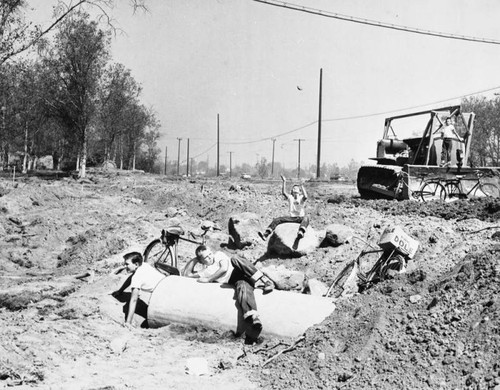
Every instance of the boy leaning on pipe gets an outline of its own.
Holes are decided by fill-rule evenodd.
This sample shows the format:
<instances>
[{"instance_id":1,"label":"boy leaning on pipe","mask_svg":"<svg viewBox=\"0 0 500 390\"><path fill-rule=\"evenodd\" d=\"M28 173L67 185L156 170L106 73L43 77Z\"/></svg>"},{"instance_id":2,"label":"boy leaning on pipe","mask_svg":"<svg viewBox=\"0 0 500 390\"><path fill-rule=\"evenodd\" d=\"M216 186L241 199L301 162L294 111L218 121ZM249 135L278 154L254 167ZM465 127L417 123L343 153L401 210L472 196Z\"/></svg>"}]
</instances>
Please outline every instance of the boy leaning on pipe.
<instances>
[{"instance_id":1,"label":"boy leaning on pipe","mask_svg":"<svg viewBox=\"0 0 500 390\"><path fill-rule=\"evenodd\" d=\"M161 273L148 263L143 262L143 256L138 252L132 252L124 255L124 268L130 275L120 288L120 289L111 294L115 297L120 296L129 285L131 289L131 294L128 311L125 323L127 325L132 325L132 320L137 306L137 302L141 291L147 292L151 293L155 288L166 276Z\"/></svg>"}]
</instances>

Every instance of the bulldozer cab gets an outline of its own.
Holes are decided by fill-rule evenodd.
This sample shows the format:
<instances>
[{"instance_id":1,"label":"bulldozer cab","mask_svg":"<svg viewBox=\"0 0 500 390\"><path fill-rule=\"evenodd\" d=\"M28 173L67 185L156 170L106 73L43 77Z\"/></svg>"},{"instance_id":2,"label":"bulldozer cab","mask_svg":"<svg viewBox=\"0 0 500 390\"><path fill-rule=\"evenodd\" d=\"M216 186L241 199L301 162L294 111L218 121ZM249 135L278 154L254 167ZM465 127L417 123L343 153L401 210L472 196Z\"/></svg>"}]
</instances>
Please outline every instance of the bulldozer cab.
<instances>
[{"instance_id":1,"label":"bulldozer cab","mask_svg":"<svg viewBox=\"0 0 500 390\"><path fill-rule=\"evenodd\" d=\"M443 141L441 137L441 131L445 125L446 119L449 117L459 137L465 142L461 142L457 139L452 141L451 160L451 165L467 165L470 138L473 130L474 113L462 113L460 106L450 106L432 110L386 118L383 137L378 143L376 161L380 164L402 166L406 164L416 165L439 166L441 162L441 154L443 146Z\"/></svg>"}]
</instances>

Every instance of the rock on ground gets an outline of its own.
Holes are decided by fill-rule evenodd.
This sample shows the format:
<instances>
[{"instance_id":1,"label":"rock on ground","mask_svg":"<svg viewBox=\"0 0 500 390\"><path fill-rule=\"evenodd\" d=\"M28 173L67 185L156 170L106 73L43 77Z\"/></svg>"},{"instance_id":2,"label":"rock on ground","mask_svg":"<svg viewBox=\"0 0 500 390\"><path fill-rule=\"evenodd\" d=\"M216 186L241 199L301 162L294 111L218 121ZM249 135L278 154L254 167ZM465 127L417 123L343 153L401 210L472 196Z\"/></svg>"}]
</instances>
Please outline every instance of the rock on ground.
<instances>
[{"instance_id":1,"label":"rock on ground","mask_svg":"<svg viewBox=\"0 0 500 390\"><path fill-rule=\"evenodd\" d=\"M228 245L229 249L241 249L252 244L251 243L259 240L258 233L261 229L259 217L256 213L245 212L244 213L236 214L230 217L228 223L228 230L230 237Z\"/></svg>"},{"instance_id":2,"label":"rock on ground","mask_svg":"<svg viewBox=\"0 0 500 390\"><path fill-rule=\"evenodd\" d=\"M299 227L299 224L295 223L284 223L277 226L275 230L269 239L268 248L268 252L282 256L300 257L312 253L319 245L319 238L314 229L310 225L306 230L304 237L298 241L297 235Z\"/></svg>"},{"instance_id":3,"label":"rock on ground","mask_svg":"<svg viewBox=\"0 0 500 390\"><path fill-rule=\"evenodd\" d=\"M321 245L324 246L331 246L335 247L346 243L350 241L353 237L354 233L353 229L345 225L339 224L331 224L326 227L325 232L325 237Z\"/></svg>"}]
</instances>

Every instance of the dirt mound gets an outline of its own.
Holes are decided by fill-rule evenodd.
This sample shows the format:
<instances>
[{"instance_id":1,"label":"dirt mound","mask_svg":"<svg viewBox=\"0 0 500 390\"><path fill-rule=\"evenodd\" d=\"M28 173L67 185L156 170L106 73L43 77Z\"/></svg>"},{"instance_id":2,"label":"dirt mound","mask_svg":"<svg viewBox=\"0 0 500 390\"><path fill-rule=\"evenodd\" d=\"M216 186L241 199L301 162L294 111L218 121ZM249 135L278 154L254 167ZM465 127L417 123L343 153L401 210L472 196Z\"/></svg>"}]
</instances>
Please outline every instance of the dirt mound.
<instances>
[{"instance_id":1,"label":"dirt mound","mask_svg":"<svg viewBox=\"0 0 500 390\"><path fill-rule=\"evenodd\" d=\"M494 222L500 220L500 199L488 198L475 198L459 200L447 203L438 201L434 202L421 203L411 200L400 201L392 200L365 200L357 198L347 199L343 198L343 203L351 204L357 207L369 207L381 212L387 213L391 215L412 215L422 217L426 217L430 216L442 218L446 220L455 219L470 219L475 218L484 221L489 221Z\"/></svg>"},{"instance_id":2,"label":"dirt mound","mask_svg":"<svg viewBox=\"0 0 500 390\"><path fill-rule=\"evenodd\" d=\"M262 371L261 380L265 388L315 389L320 388L358 389L362 388L381 389L417 388L421 389L486 388L492 388L500 384L500 352L497 347L500 343L500 299L500 264L497 253L489 251L467 255L455 268L437 281L429 281L423 272L419 271L380 284L370 291L339 303L335 313L321 324L307 332L305 341L294 351L287 354L273 367Z\"/></svg>"},{"instance_id":3,"label":"dirt mound","mask_svg":"<svg viewBox=\"0 0 500 390\"><path fill-rule=\"evenodd\" d=\"M96 170L85 180L28 177L18 182L0 181L0 329L0 385L33 384L57 389L62 382L69 388L161 388L167 383L170 388L247 389L258 387L247 379L260 377L263 388L435 388L492 387L498 380L497 354L491 348L498 344L498 290L498 271L493 252L498 245L499 202L486 199L445 203L431 203L359 200L355 186L310 183L308 206L312 227L319 231L334 223L353 230L353 239L336 247L322 247L302 258L281 258L265 255L267 243L259 239L233 253L266 267L282 267L329 286L339 272L369 244L375 246L386 225L397 225L421 243L410 269L414 271L378 285L364 293L339 302L337 311L323 323L310 329L296 351L283 354L261 369L261 364L285 345L277 340L264 340L252 349L241 339L200 328L192 329L170 325L162 329L122 328L125 306L109 295L123 283L122 274L111 276L126 250L143 250L174 217L186 232L199 237L200 223L208 219L223 230L212 234L208 241L217 250L221 241L227 242L226 232L229 217L246 211L258 215L256 223L265 226L275 217L288 214L279 182L240 182L236 180L180 180L134 172ZM207 377L185 376L185 357L206 357L214 375ZM193 256L194 244L181 242L178 247L180 268ZM90 270L92 277L82 279L74 277Z\"/></svg>"}]
</instances>

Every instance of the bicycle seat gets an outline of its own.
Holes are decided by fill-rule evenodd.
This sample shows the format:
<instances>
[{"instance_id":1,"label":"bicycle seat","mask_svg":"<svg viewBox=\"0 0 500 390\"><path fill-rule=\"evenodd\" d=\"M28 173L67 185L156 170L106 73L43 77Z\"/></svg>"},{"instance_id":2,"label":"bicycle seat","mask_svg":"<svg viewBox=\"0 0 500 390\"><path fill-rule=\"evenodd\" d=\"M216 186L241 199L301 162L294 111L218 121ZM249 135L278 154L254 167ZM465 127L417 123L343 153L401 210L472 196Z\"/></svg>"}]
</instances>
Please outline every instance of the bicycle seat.
<instances>
[{"instance_id":1,"label":"bicycle seat","mask_svg":"<svg viewBox=\"0 0 500 390\"><path fill-rule=\"evenodd\" d=\"M170 235L174 235L179 236L184 234L184 229L180 226L170 226L165 229L165 232Z\"/></svg>"}]
</instances>

